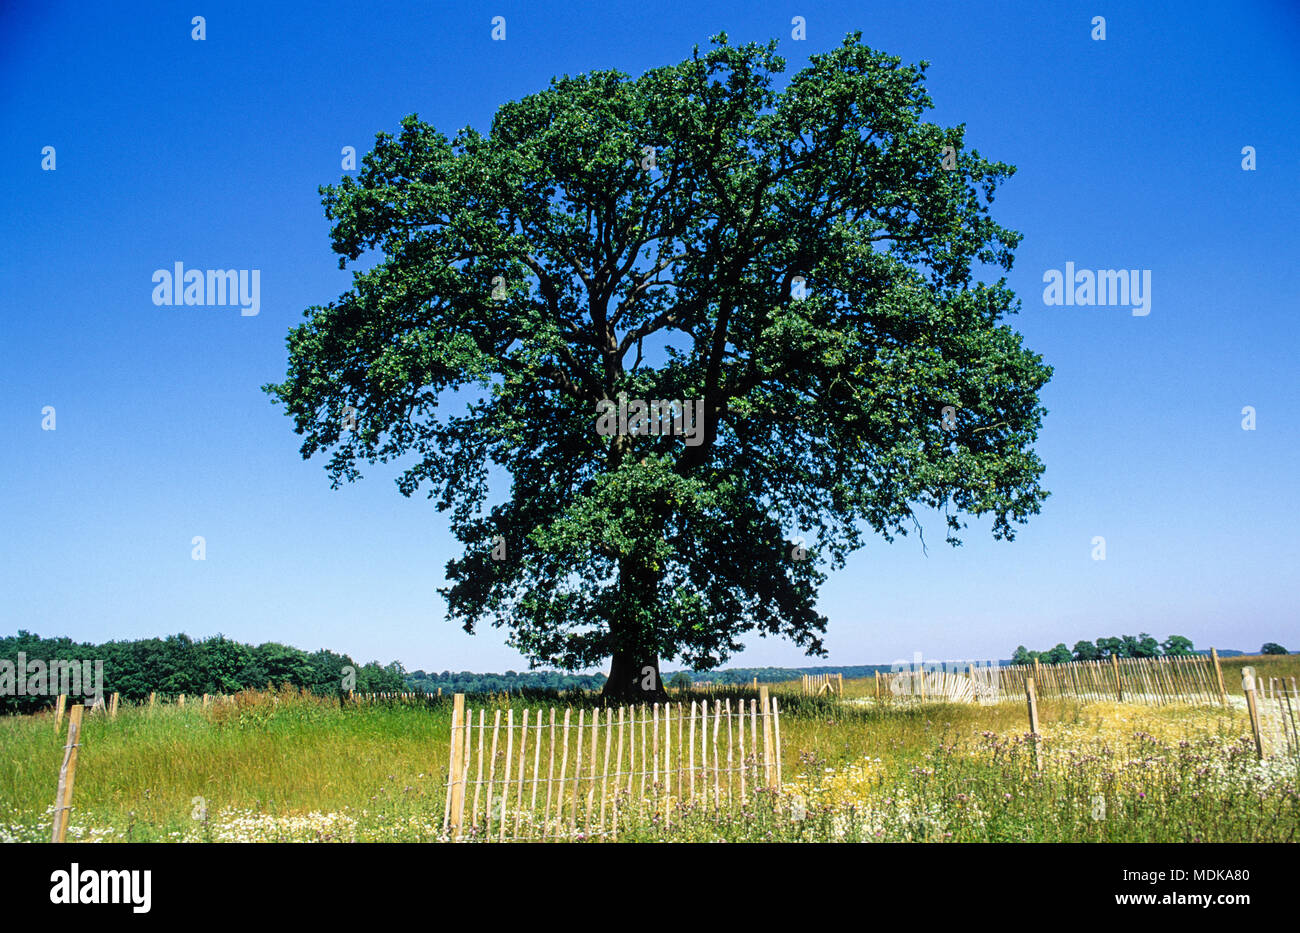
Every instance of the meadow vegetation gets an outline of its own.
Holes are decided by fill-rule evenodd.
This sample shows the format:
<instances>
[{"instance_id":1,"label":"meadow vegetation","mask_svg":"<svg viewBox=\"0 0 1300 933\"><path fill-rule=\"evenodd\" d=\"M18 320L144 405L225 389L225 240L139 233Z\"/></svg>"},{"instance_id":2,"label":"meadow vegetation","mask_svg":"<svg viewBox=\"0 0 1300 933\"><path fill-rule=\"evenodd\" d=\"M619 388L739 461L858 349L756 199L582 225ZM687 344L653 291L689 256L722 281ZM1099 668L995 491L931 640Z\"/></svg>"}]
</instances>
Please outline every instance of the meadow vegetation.
<instances>
[{"instance_id":1,"label":"meadow vegetation","mask_svg":"<svg viewBox=\"0 0 1300 933\"><path fill-rule=\"evenodd\" d=\"M783 786L752 797L744 809L719 810L678 802L622 818L619 839L634 841L1294 841L1300 826L1297 762L1280 755L1257 761L1245 713L1238 702L1224 707L1157 706L1054 700L1040 704L1041 736L1036 753L1022 701L982 705L875 701L870 681L846 682L846 700L801 697L793 686L775 691L781 705ZM342 708L338 700L286 688L276 692L242 692L230 704L124 705L115 720L99 712L86 717L69 839L117 841L432 841L441 838L451 714L450 697L414 704L382 703ZM63 741L48 713L0 718L0 841L46 841ZM472 696L470 706L517 710L600 704L596 695ZM1250 662L1262 677L1300 675L1300 659L1283 656L1225 661L1227 689L1240 694L1240 668ZM749 697L753 693L737 686L711 696Z\"/></svg>"}]
</instances>

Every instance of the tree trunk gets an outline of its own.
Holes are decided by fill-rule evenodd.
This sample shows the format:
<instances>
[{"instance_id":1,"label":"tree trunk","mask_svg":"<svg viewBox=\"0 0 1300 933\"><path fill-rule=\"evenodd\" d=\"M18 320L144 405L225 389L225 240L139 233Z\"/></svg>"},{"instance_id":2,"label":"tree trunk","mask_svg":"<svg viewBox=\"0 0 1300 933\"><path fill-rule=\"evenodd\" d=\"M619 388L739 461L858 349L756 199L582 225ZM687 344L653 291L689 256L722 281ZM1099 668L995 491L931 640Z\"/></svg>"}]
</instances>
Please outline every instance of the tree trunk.
<instances>
[{"instance_id":1,"label":"tree trunk","mask_svg":"<svg viewBox=\"0 0 1300 933\"><path fill-rule=\"evenodd\" d=\"M663 702L669 698L659 675L659 658L651 651L619 650L614 652L611 661L610 673L602 694L604 698L620 703L631 704Z\"/></svg>"},{"instance_id":2,"label":"tree trunk","mask_svg":"<svg viewBox=\"0 0 1300 933\"><path fill-rule=\"evenodd\" d=\"M619 605L610 621L611 668L603 693L605 699L621 703L646 703L665 702L668 697L659 674L660 643L656 635L658 591L662 574L630 556L620 560L619 575ZM660 535L666 518L661 515L657 525Z\"/></svg>"}]
</instances>

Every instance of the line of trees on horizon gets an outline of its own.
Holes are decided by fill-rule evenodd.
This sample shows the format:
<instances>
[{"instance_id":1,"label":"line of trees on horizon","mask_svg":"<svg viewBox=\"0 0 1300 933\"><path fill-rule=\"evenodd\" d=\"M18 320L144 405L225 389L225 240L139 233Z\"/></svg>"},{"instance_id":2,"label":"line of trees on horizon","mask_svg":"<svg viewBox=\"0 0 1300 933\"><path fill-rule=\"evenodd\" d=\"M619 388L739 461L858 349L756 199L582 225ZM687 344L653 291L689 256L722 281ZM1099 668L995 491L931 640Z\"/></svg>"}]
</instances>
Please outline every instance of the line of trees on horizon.
<instances>
[{"instance_id":1,"label":"line of trees on horizon","mask_svg":"<svg viewBox=\"0 0 1300 933\"><path fill-rule=\"evenodd\" d=\"M573 674L551 670L519 671L508 670L503 673L452 672L444 671L437 673L418 670L407 674L408 689L432 693L441 688L444 692L483 693L509 693L527 690L601 690L607 679L605 673ZM773 667L742 667L700 671L677 670L660 672L665 685L671 688L683 688L695 685L746 685L756 679L760 683L781 683L797 680L805 673L840 673L847 679L871 677L877 672L890 672L895 665L877 664L793 668Z\"/></svg>"},{"instance_id":2,"label":"line of trees on horizon","mask_svg":"<svg viewBox=\"0 0 1300 933\"><path fill-rule=\"evenodd\" d=\"M347 655L325 650L309 652L273 641L252 646L218 635L197 641L184 634L136 640L112 641L100 645L75 642L66 637L46 638L20 629L16 636L0 638L0 659L16 665L21 651L28 662L103 660L103 690L106 696L118 691L125 700L145 700L151 691L164 695L230 694L246 689L288 686L304 688L320 695L337 694L343 687L346 668L353 668L356 692L406 691L406 672L400 662L359 664ZM0 713L28 713L51 705L50 695L14 695L13 690L0 692Z\"/></svg>"},{"instance_id":3,"label":"line of trees on horizon","mask_svg":"<svg viewBox=\"0 0 1300 933\"><path fill-rule=\"evenodd\" d=\"M457 672L445 671L438 673L417 670L406 675L407 690L434 694L439 688L448 693L516 693L526 690L598 690L603 688L607 677L603 673L587 674L573 674L551 670L518 672L511 670L500 673Z\"/></svg>"},{"instance_id":4,"label":"line of trees on horizon","mask_svg":"<svg viewBox=\"0 0 1300 933\"><path fill-rule=\"evenodd\" d=\"M1137 635L1124 635L1097 638L1095 642L1084 640L1077 641L1072 649L1061 643L1046 651L1027 650L1023 644L1017 647L1011 658L1012 664L1033 664L1036 659L1041 664L1060 664L1078 661L1106 660L1112 657L1121 658L1192 657L1202 652L1196 652L1192 640L1182 635L1170 635L1161 643L1149 634L1144 632Z\"/></svg>"},{"instance_id":5,"label":"line of trees on horizon","mask_svg":"<svg viewBox=\"0 0 1300 933\"><path fill-rule=\"evenodd\" d=\"M234 693L246 689L288 686L307 689L319 695L332 695L344 688L346 668L352 668L356 692L443 691L447 693L516 693L528 690L600 690L607 680L604 673L577 674L551 670L499 673L406 671L400 662L359 664L347 655L323 649L312 653L273 641L253 646L219 635L197 641L182 633L161 638L110 641L102 644L76 642L66 637L45 638L20 629L16 636L0 637L0 659L16 666L20 651L31 661L104 661L104 694L118 692L127 700L140 701L153 692L166 696ZM1012 664L1053 664L1118 657L1184 657L1198 654L1189 638L1173 634L1160 644L1147 633L1076 642L1073 650L1062 644L1042 653L1018 646L1010 660ZM735 685L792 681L804 673L841 672L846 679L869 677L878 671L888 671L897 665L851 665L834 667L785 668L769 667L664 673L666 683L677 688L697 684ZM18 697L12 690L0 690L0 714L32 712L50 706L52 690ZM1260 651L1264 654L1288 654L1287 649L1270 641ZM1242 653L1224 650L1224 656Z\"/></svg>"}]
</instances>

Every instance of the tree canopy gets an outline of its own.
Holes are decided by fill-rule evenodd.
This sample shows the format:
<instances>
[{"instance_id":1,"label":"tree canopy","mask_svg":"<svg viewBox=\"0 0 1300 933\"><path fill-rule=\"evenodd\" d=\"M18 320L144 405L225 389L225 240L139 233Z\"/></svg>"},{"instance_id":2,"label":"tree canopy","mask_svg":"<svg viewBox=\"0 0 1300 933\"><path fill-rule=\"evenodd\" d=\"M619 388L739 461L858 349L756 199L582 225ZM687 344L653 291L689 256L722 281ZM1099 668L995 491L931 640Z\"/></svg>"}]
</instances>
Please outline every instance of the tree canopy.
<instances>
[{"instance_id":1,"label":"tree canopy","mask_svg":"<svg viewBox=\"0 0 1300 933\"><path fill-rule=\"evenodd\" d=\"M677 658L696 670L715 666L741 647L745 633L783 637L819 655L827 621L815 608L818 587L872 531L888 540L920 528L918 510L939 509L954 545L968 516L990 516L993 536L1008 539L1045 499L1034 443L1044 411L1037 398L1051 371L1002 320L1019 306L1005 279L978 281L979 266L1007 271L1020 236L989 217L995 188L1015 170L964 146L964 128L926 123L925 62L912 66L863 45L855 33L776 88L784 64L774 44L730 46L724 34L683 62L632 77L613 70L556 78L546 89L500 107L487 134L466 127L450 139L412 114L396 137L381 132L358 174L321 189L341 269L354 264L353 287L290 331L287 379L266 388L294 420L304 458L325 453L333 485L359 478L362 463L399 461L401 493L424 492L444 511L465 551L446 568L448 614L471 632L482 622L508 627L510 643L537 662L574 670L612 658L607 693L658 691L658 660ZM652 413L613 433L597 431L597 414L638 399L701 406L700 436L686 441Z\"/></svg>"},{"instance_id":2,"label":"tree canopy","mask_svg":"<svg viewBox=\"0 0 1300 933\"><path fill-rule=\"evenodd\" d=\"M1017 647L1011 659L1013 664L1032 664L1036 659L1042 664L1059 664L1074 661L1106 660L1113 656L1118 658L1189 657L1196 654L1193 643L1189 638L1179 635L1171 635L1163 642L1157 642L1155 638L1147 633L1141 633L1137 636L1129 635L1097 638L1095 643L1085 640L1079 640L1071 651L1063 642L1048 651L1027 650L1023 645Z\"/></svg>"},{"instance_id":3,"label":"tree canopy","mask_svg":"<svg viewBox=\"0 0 1300 933\"><path fill-rule=\"evenodd\" d=\"M230 694L241 690L287 686L307 689L321 695L336 695L343 687L345 666L352 668L357 692L405 691L406 673L398 661L382 666L376 661L361 665L346 655L324 650L310 653L272 641L254 647L219 635L197 641L184 634L136 640L112 641L103 644L77 643L66 637L46 638L20 629L15 636L0 638L0 659L16 665L22 654L30 663L103 661L103 688L106 693L118 692L127 700L140 701L153 692L168 695ZM42 693L0 695L0 713L29 712L48 706L58 691L51 687Z\"/></svg>"}]
</instances>

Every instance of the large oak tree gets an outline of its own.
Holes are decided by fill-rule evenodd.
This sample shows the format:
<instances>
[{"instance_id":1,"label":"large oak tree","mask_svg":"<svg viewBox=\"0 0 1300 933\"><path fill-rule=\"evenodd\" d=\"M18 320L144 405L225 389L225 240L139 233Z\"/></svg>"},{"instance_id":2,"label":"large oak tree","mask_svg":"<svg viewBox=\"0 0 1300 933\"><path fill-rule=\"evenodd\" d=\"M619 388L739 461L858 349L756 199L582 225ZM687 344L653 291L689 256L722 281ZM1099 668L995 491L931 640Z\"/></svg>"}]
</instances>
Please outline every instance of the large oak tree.
<instances>
[{"instance_id":1,"label":"large oak tree","mask_svg":"<svg viewBox=\"0 0 1300 933\"><path fill-rule=\"evenodd\" d=\"M341 268L361 260L352 288L290 331L288 377L267 389L293 416L305 457L326 452L333 484L356 479L360 462L399 462L401 492L428 491L466 550L446 568L448 614L471 631L483 621L508 627L511 643L536 662L575 668L612 660L607 693L621 698L659 691L659 659L712 667L740 648L746 632L784 636L819 654L827 620L814 608L819 585L871 531L888 539L918 527L918 509L942 510L954 545L967 516L991 516L993 534L1004 539L1041 506L1041 463L1032 450L1044 411L1037 396L1051 372L1001 320L1019 305L1004 279L984 282L978 269L1009 270L1019 235L996 224L987 213L996 186L1015 170L963 146L964 129L926 123L925 63L908 67L850 37L778 87L784 67L774 44L732 47L722 35L687 61L633 78L611 70L555 79L546 90L500 107L487 136L467 127L451 139L411 115L397 137L381 133L358 174L321 190ZM702 443L662 434L603 435L595 429L600 402L627 399L704 400Z\"/></svg>"}]
</instances>

